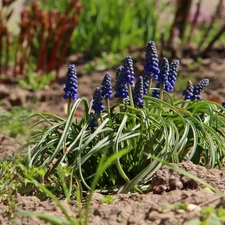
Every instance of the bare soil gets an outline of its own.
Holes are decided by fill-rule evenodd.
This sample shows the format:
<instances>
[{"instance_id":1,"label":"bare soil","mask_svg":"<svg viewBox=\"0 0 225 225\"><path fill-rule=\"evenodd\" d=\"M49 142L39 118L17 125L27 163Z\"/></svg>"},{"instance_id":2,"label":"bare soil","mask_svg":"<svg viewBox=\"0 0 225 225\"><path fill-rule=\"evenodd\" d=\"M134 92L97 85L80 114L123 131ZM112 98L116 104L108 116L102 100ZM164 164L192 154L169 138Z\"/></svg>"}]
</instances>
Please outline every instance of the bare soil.
<instances>
[{"instance_id":1,"label":"bare soil","mask_svg":"<svg viewBox=\"0 0 225 225\"><path fill-rule=\"evenodd\" d=\"M133 224L137 225L152 224L159 224L163 225L176 224L186 224L191 219L196 218L198 213L204 206L225 207L225 201L217 194L210 192L206 192L203 186L177 173L166 167L164 167L155 173L154 177L149 181L154 188L149 193L143 194L132 193L128 194L118 194L113 196L116 200L112 203L106 204L101 201L102 194L96 192L94 195L89 216L89 224L103 225L108 224ZM9 110L13 107L19 106L30 107L35 111L39 112L46 111L51 112L66 118L66 102L62 97L66 72L69 63L75 63L77 69L79 84L79 97L86 96L90 101L95 88L100 85L106 71L98 72L94 71L88 74L81 73L86 60L79 55L75 55L69 58L67 63L62 68L60 74L60 83L51 88L47 87L43 90L39 91L23 90L18 85L10 84L0 84L0 100L3 108ZM203 78L210 78L210 83L203 96L208 99L220 103L225 100L225 57L212 56L211 58L203 59L200 63L194 64L193 60L188 58L183 59L179 68L181 80L191 75L197 81ZM225 192L225 169L215 169L205 168L188 162L184 162L177 165L180 167L204 180L223 193ZM61 211L52 200L42 201L35 197L17 195L18 204L17 207L17 212L21 210L51 214L60 217L64 217ZM34 217L20 217L16 214L14 221L5 216L8 208L0 198L0 224L36 225L46 223ZM19 154L17 150L22 144L17 140L2 134L0 136L0 158L4 158L7 156L12 156ZM138 54L141 56L134 63L136 76L143 74L144 54L144 49L139 49L129 54L132 56ZM63 204L72 215L77 215L77 205L75 201L70 207L66 202L62 200ZM172 205L176 203L183 203L188 204L188 210L164 208ZM171 180L182 182L182 186L171 187ZM114 83L116 68L110 70ZM181 91L174 93L181 97ZM180 90L183 87L176 87ZM82 108L79 113L82 114Z\"/></svg>"}]
</instances>

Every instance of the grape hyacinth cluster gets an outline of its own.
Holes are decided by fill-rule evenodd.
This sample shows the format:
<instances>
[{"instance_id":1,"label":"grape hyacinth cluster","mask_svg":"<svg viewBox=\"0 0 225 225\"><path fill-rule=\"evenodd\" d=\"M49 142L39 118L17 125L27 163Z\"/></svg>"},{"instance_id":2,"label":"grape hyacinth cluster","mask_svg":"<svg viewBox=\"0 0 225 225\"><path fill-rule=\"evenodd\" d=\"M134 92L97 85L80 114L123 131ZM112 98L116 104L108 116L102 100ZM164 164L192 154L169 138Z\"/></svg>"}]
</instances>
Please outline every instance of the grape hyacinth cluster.
<instances>
[{"instance_id":1,"label":"grape hyacinth cluster","mask_svg":"<svg viewBox=\"0 0 225 225\"><path fill-rule=\"evenodd\" d=\"M154 42L153 41L149 41L146 47L146 51L144 69L143 81L144 87L144 94L147 94L149 85L149 80L151 77L155 79L158 79L158 74L160 73L158 55L156 48L156 46Z\"/></svg>"},{"instance_id":2,"label":"grape hyacinth cluster","mask_svg":"<svg viewBox=\"0 0 225 225\"><path fill-rule=\"evenodd\" d=\"M133 97L134 105L140 106L143 105L144 101L143 103L143 77L142 76L138 77L138 78L136 82L135 87L133 91Z\"/></svg>"},{"instance_id":3,"label":"grape hyacinth cluster","mask_svg":"<svg viewBox=\"0 0 225 225\"><path fill-rule=\"evenodd\" d=\"M187 85L187 89L183 91L184 99L187 100L193 100L197 99L197 100L201 99L200 93L201 95L201 93L204 89L209 83L209 79L203 79L194 86L193 86L191 82L189 80L189 84Z\"/></svg>"},{"instance_id":4,"label":"grape hyacinth cluster","mask_svg":"<svg viewBox=\"0 0 225 225\"><path fill-rule=\"evenodd\" d=\"M169 83L165 84L165 88L164 90L168 92L170 92L174 90L175 83L177 78L178 72L178 68L180 61L178 60L173 60L170 65L169 68L168 82Z\"/></svg>"},{"instance_id":5,"label":"grape hyacinth cluster","mask_svg":"<svg viewBox=\"0 0 225 225\"><path fill-rule=\"evenodd\" d=\"M116 92L114 96L116 98L127 98L129 97L128 92L128 90L127 83L122 82L123 77L123 73L124 67L122 65L117 68L116 77L115 92Z\"/></svg>"},{"instance_id":6,"label":"grape hyacinth cluster","mask_svg":"<svg viewBox=\"0 0 225 225\"><path fill-rule=\"evenodd\" d=\"M127 56L125 60L125 63L123 67L122 65L117 68L116 77L116 82L115 89L116 93L115 93L114 97L118 98L129 99L128 85L130 85L132 88L134 85L134 76L133 61L131 57L132 56ZM128 101L125 102L128 103Z\"/></svg>"},{"instance_id":7,"label":"grape hyacinth cluster","mask_svg":"<svg viewBox=\"0 0 225 225\"><path fill-rule=\"evenodd\" d=\"M164 83L165 85L169 85L168 79L169 73L169 62L167 58L163 57L160 68L160 72L157 80L158 80L159 83Z\"/></svg>"},{"instance_id":8,"label":"grape hyacinth cluster","mask_svg":"<svg viewBox=\"0 0 225 225\"><path fill-rule=\"evenodd\" d=\"M135 82L134 84L134 76L133 61L131 57L132 56L127 56L125 60L125 61L122 77L122 81L120 82L125 83L126 83L131 86L134 86Z\"/></svg>"},{"instance_id":9,"label":"grape hyacinth cluster","mask_svg":"<svg viewBox=\"0 0 225 225\"><path fill-rule=\"evenodd\" d=\"M103 102L102 101L102 97L101 88L97 87L94 93L93 98L93 103L92 108L95 112L95 114L100 114L101 111L104 110Z\"/></svg>"},{"instance_id":10,"label":"grape hyacinth cluster","mask_svg":"<svg viewBox=\"0 0 225 225\"><path fill-rule=\"evenodd\" d=\"M101 92L102 90L102 96L106 98L107 99L109 99L112 95L111 79L110 73L108 71L105 75L103 80L102 83Z\"/></svg>"},{"instance_id":11,"label":"grape hyacinth cluster","mask_svg":"<svg viewBox=\"0 0 225 225\"><path fill-rule=\"evenodd\" d=\"M65 88L63 89L65 93L63 97L64 99L68 99L70 97L73 99L71 100L75 100L77 99L78 87L78 83L76 69L74 64L70 64L67 72L67 78L65 84Z\"/></svg>"},{"instance_id":12,"label":"grape hyacinth cluster","mask_svg":"<svg viewBox=\"0 0 225 225\"><path fill-rule=\"evenodd\" d=\"M169 64L168 59L164 57L162 60L160 68L160 72L157 80L158 81L156 85L156 88L159 88L161 83L162 85L163 83L163 88L165 88L165 86L170 86L170 84L168 80L169 72ZM152 96L158 98L159 98L159 90L155 90L152 92Z\"/></svg>"},{"instance_id":13,"label":"grape hyacinth cluster","mask_svg":"<svg viewBox=\"0 0 225 225\"><path fill-rule=\"evenodd\" d=\"M209 79L204 79L202 80L195 85L193 91L193 95L194 99L201 99L201 96L200 95L203 90L207 85L208 87L209 82Z\"/></svg>"},{"instance_id":14,"label":"grape hyacinth cluster","mask_svg":"<svg viewBox=\"0 0 225 225\"><path fill-rule=\"evenodd\" d=\"M146 47L146 56L144 68L144 75L139 77L135 83L133 64L131 56L126 57L124 65L119 66L117 69L116 76L115 93L114 97L118 98L126 104L139 107L144 105L143 97L149 90L148 83L152 78L157 79L156 88L152 93L152 97L160 98L161 93L162 89L167 92L173 92L178 73L179 60L173 60L169 65L168 59L164 57L161 62L160 69L158 66L159 62L155 44L153 41L149 41ZM108 115L110 115L110 109L109 100L112 96L111 77L109 72L107 72L104 77L102 83L102 87L97 87L94 93L93 100L92 108L94 111L93 127L96 126L97 118L101 111L105 109L102 101L104 97L106 100L106 107ZM68 99L77 100L77 92L78 86L77 75L75 65L71 64L68 69L67 74L67 79L65 84L64 93L64 99ZM203 79L194 86L190 80L187 85L186 90L183 91L184 99L190 100L201 99L200 95L203 90L209 83L209 79ZM222 104L223 107L225 107L225 100ZM69 107L70 100L68 104Z\"/></svg>"}]
</instances>

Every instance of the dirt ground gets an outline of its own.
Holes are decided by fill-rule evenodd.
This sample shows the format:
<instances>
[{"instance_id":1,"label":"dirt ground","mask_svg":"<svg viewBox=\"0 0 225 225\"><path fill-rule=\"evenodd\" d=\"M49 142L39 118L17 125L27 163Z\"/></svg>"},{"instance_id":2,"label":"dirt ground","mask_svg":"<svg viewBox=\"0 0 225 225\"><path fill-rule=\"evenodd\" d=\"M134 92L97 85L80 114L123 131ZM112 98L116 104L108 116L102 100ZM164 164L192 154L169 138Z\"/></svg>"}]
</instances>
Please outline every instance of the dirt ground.
<instances>
[{"instance_id":1,"label":"dirt ground","mask_svg":"<svg viewBox=\"0 0 225 225\"><path fill-rule=\"evenodd\" d=\"M189 220L195 218L203 206L225 207L225 202L221 197L214 193L206 192L203 186L174 172L166 167L164 167L156 173L150 182L153 186L164 185L159 187L165 188L167 190L159 195L161 189L156 187L153 194L152 189L149 193L141 195L136 193L126 194L119 194L112 197L116 199L113 203L105 204L101 201L101 193L95 193L92 202L89 217L89 225L122 224L135 224L133 225L156 224L166 225L173 224L186 224ZM55 113L63 117L66 117L66 101L62 98L66 72L69 63L75 63L78 75L79 87L79 97L85 96L90 100L96 86L100 85L106 71L98 72L94 71L88 74L82 73L82 68L85 60L78 54L70 57L61 70L60 75L60 84L53 87L53 89L47 87L43 90L35 92L21 89L18 85L0 85L0 100L3 104L0 106L8 110L13 107L18 106L30 107L39 112L46 111ZM191 75L197 81L206 77L210 79L210 84L206 89L203 97L220 103L225 100L225 56L215 57L212 55L211 59L203 59L201 63L196 64L189 58L182 59L179 71L182 80ZM179 164L180 167L204 180L223 193L225 192L225 169L207 169L187 162ZM63 218L63 214L52 200L41 201L35 197L17 195L18 202L17 211L23 210L50 214ZM0 224L36 225L45 223L34 217L15 217L16 224L3 215L7 211L7 207L0 199ZM19 152L15 151L20 147L20 143L16 140L4 135L0 135L0 159L9 156L13 156ZM138 50L129 54L132 56L139 53L139 59L134 61L135 73L137 77L143 73L144 55L144 49ZM171 179L182 181L183 189L169 191L169 188ZM184 203L188 205L188 210L164 208L172 205L176 203ZM70 208L64 200L62 202L72 215L77 213L76 201ZM112 77L112 82L114 85L114 80L116 68L110 70ZM181 91L175 93L181 95ZM35 98L37 103L33 104ZM180 90L182 87L176 87ZM195 66L189 66L190 64Z\"/></svg>"},{"instance_id":2,"label":"dirt ground","mask_svg":"<svg viewBox=\"0 0 225 225\"><path fill-rule=\"evenodd\" d=\"M171 179L179 179L184 183L184 188L181 190L177 189L159 194L155 194L151 191L146 194L139 194L135 193L127 194L117 194L112 197L116 200L112 203L108 204L101 202L102 194L98 193L95 193L92 200L89 216L89 225L111 225L118 224L125 225L129 224L140 225L148 224L155 225L187 224L192 219L196 218L201 209L206 206L211 206L216 208L225 207L225 200L217 194L206 191L203 186L196 183L192 180L183 177L170 169L166 167L162 167L154 176L150 183L153 185L159 184L167 186ZM41 201L35 197L17 195L18 202L17 211L25 210L26 211L43 213L63 218L64 216L60 210L52 200ZM179 167L195 175L204 180L219 190L224 194L225 188L224 184L225 180L225 169L218 170L216 169L207 169L187 162L185 163L180 163ZM20 217L16 216L14 220L19 225L31 225L47 224L35 217ZM77 215L77 205L75 201L70 207L65 201L60 201L71 215ZM9 221L7 217L0 217L0 224L6 225L14 224L13 221ZM182 203L187 205L187 209L176 208L172 206L178 203ZM8 207L1 203L0 206L0 212L5 212ZM189 185L185 187L185 183Z\"/></svg>"}]
</instances>

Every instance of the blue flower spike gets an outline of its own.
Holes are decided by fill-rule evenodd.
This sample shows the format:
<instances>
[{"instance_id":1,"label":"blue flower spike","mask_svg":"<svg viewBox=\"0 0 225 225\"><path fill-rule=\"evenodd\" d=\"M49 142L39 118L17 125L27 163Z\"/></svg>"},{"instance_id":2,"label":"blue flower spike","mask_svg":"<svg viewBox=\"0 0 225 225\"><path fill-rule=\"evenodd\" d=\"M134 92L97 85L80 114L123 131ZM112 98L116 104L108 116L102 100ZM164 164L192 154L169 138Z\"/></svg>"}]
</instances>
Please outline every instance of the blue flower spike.
<instances>
[{"instance_id":1,"label":"blue flower spike","mask_svg":"<svg viewBox=\"0 0 225 225\"><path fill-rule=\"evenodd\" d=\"M193 99L194 94L193 93L194 88L193 83L189 80L187 83L186 90L183 91L182 95L184 95L184 99L186 100L190 100Z\"/></svg>"},{"instance_id":2,"label":"blue flower spike","mask_svg":"<svg viewBox=\"0 0 225 225\"><path fill-rule=\"evenodd\" d=\"M169 63L167 58L163 57L160 67L160 71L157 81L158 79L158 82L165 85L169 85L170 84L168 80L169 72Z\"/></svg>"},{"instance_id":3,"label":"blue flower spike","mask_svg":"<svg viewBox=\"0 0 225 225\"><path fill-rule=\"evenodd\" d=\"M110 73L108 72L107 72L104 77L104 78L102 82L102 86L101 88L102 92L102 96L106 98L107 99L109 99L112 95L111 79Z\"/></svg>"},{"instance_id":4,"label":"blue flower spike","mask_svg":"<svg viewBox=\"0 0 225 225\"><path fill-rule=\"evenodd\" d=\"M152 92L152 96L157 98L161 98L162 101L163 99L163 88L164 90L166 86L170 86L170 84L168 80L169 72L169 63L167 58L163 57L160 68L160 72L158 76L158 81L156 85L156 88L160 88L160 90L155 90Z\"/></svg>"},{"instance_id":5,"label":"blue flower spike","mask_svg":"<svg viewBox=\"0 0 225 225\"><path fill-rule=\"evenodd\" d=\"M93 103L92 108L95 112L95 114L100 114L103 109L104 111L104 108L102 100L103 99L102 97L101 88L97 87L94 93L93 99Z\"/></svg>"},{"instance_id":6,"label":"blue flower spike","mask_svg":"<svg viewBox=\"0 0 225 225\"><path fill-rule=\"evenodd\" d=\"M204 79L200 81L194 86L193 93L193 99L192 97L193 101L195 99L201 99L201 96L200 95L203 90L204 92L204 89L207 85L208 87L209 81L209 79Z\"/></svg>"},{"instance_id":7,"label":"blue flower spike","mask_svg":"<svg viewBox=\"0 0 225 225\"><path fill-rule=\"evenodd\" d=\"M197 100L201 99L201 92L203 92L205 87L208 86L209 82L209 79L204 79L200 81L194 86L193 85L191 81L188 81L188 84L186 90L183 91L184 99L187 100L194 100L198 99Z\"/></svg>"},{"instance_id":8,"label":"blue flower spike","mask_svg":"<svg viewBox=\"0 0 225 225\"><path fill-rule=\"evenodd\" d=\"M64 94L63 98L66 99L68 99L67 108L67 116L69 117L71 110L71 100L75 100L74 101L77 99L78 87L78 83L76 69L74 64L70 64L67 73L67 78L65 83Z\"/></svg>"},{"instance_id":9,"label":"blue flower spike","mask_svg":"<svg viewBox=\"0 0 225 225\"><path fill-rule=\"evenodd\" d=\"M134 82L134 74L133 61L131 57L132 56L127 56L125 60L125 66L124 64L123 74L122 83L126 83L131 86L133 87L135 83Z\"/></svg>"},{"instance_id":10,"label":"blue flower spike","mask_svg":"<svg viewBox=\"0 0 225 225\"><path fill-rule=\"evenodd\" d=\"M159 62L158 55L155 43L152 41L151 41L147 43L146 50L145 60L144 69L143 81L144 87L144 94L148 94L148 92L150 92L152 78L154 79L158 79L158 76L160 72L159 66Z\"/></svg>"},{"instance_id":11,"label":"blue flower spike","mask_svg":"<svg viewBox=\"0 0 225 225\"><path fill-rule=\"evenodd\" d=\"M65 88L63 89L65 93L63 97L64 99L68 99L70 96L74 102L77 98L78 88L78 83L76 69L74 64L70 64L67 72L67 80L66 78Z\"/></svg>"},{"instance_id":12,"label":"blue flower spike","mask_svg":"<svg viewBox=\"0 0 225 225\"><path fill-rule=\"evenodd\" d=\"M133 97L134 105L137 106L142 106L144 104L143 97L143 77L142 76L138 77L138 78L136 82L135 87L133 91Z\"/></svg>"},{"instance_id":13,"label":"blue flower spike","mask_svg":"<svg viewBox=\"0 0 225 225\"><path fill-rule=\"evenodd\" d=\"M127 83L127 88L128 92L129 102L132 107L134 106L132 94L132 89L134 86L135 85L134 80L134 74L133 61L131 57L132 56L127 56L125 60L125 61L122 77L122 82L121 80L122 85L126 85ZM127 102L128 104L128 101Z\"/></svg>"},{"instance_id":14,"label":"blue flower spike","mask_svg":"<svg viewBox=\"0 0 225 225\"><path fill-rule=\"evenodd\" d=\"M165 86L165 91L170 92L174 90L175 83L177 78L178 73L178 69L180 62L179 60L173 60L170 65L169 68L169 73L168 78L169 86L168 84L166 85Z\"/></svg>"},{"instance_id":15,"label":"blue flower spike","mask_svg":"<svg viewBox=\"0 0 225 225\"><path fill-rule=\"evenodd\" d=\"M116 77L115 92L116 92L114 96L116 98L121 98L119 99L125 98L129 98L128 91L127 83L126 82L122 82L123 77L123 73L124 67L122 65L117 68Z\"/></svg>"},{"instance_id":16,"label":"blue flower spike","mask_svg":"<svg viewBox=\"0 0 225 225\"><path fill-rule=\"evenodd\" d=\"M103 81L102 82L102 88L101 86L102 95L105 99L106 103L107 111L109 118L110 116L110 105L109 100L112 95L111 79L110 73L108 72L107 72L104 77Z\"/></svg>"}]
</instances>

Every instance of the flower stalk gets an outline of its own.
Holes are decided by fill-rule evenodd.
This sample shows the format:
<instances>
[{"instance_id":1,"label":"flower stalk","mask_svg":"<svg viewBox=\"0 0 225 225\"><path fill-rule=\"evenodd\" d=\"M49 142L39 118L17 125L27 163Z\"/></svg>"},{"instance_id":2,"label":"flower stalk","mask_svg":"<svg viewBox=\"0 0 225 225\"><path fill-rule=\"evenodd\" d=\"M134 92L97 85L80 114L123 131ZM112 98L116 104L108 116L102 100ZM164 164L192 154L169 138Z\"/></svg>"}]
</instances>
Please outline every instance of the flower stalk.
<instances>
[{"instance_id":1,"label":"flower stalk","mask_svg":"<svg viewBox=\"0 0 225 225\"><path fill-rule=\"evenodd\" d=\"M78 83L76 69L74 64L70 64L67 73L67 78L65 83L64 94L63 98L66 99L68 99L67 108L67 116L69 117L71 110L71 101L74 100L74 102L77 98L78 88Z\"/></svg>"}]
</instances>

